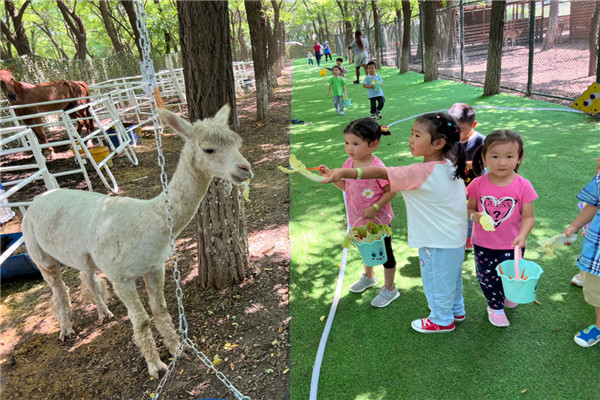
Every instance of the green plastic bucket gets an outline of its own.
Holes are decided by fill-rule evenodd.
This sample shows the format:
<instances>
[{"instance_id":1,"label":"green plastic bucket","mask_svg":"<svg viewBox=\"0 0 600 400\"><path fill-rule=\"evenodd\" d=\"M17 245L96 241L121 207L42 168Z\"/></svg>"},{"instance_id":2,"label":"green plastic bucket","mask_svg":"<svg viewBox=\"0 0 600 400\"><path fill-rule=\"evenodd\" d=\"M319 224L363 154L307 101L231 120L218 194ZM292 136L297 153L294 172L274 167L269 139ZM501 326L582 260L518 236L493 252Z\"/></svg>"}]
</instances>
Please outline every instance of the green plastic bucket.
<instances>
[{"instance_id":1,"label":"green plastic bucket","mask_svg":"<svg viewBox=\"0 0 600 400\"><path fill-rule=\"evenodd\" d=\"M387 253L385 247L384 239L387 235L384 234L381 238L370 243L360 243L352 242L357 248L365 265L368 266L375 266L383 264L387 261Z\"/></svg>"},{"instance_id":2,"label":"green plastic bucket","mask_svg":"<svg viewBox=\"0 0 600 400\"><path fill-rule=\"evenodd\" d=\"M520 250L518 246L515 249L515 260L506 260L497 266L496 270L501 279L503 286L506 299L521 304L531 303L535 300L538 281L543 271L541 267L534 262L520 259Z\"/></svg>"},{"instance_id":3,"label":"green plastic bucket","mask_svg":"<svg viewBox=\"0 0 600 400\"><path fill-rule=\"evenodd\" d=\"M347 98L349 99L345 99L344 98L343 103L345 107L350 107L351 105L351 99Z\"/></svg>"}]
</instances>

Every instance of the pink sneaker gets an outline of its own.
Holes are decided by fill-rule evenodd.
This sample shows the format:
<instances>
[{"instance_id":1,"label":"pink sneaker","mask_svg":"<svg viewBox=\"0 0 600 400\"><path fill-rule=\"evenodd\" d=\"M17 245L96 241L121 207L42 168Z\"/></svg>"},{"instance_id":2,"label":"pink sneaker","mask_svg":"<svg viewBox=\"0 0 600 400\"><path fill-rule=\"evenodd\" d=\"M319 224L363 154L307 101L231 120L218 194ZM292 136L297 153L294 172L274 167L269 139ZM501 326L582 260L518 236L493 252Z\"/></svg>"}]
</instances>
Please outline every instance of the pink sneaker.
<instances>
[{"instance_id":1,"label":"pink sneaker","mask_svg":"<svg viewBox=\"0 0 600 400\"><path fill-rule=\"evenodd\" d=\"M508 320L504 312L504 310L496 310L492 309L489 307L487 307L488 317L491 324L497 327L507 327L510 325Z\"/></svg>"},{"instance_id":2,"label":"pink sneaker","mask_svg":"<svg viewBox=\"0 0 600 400\"><path fill-rule=\"evenodd\" d=\"M504 307L507 308L514 308L518 306L519 304L520 303L516 303L505 298L504 303Z\"/></svg>"}]
</instances>

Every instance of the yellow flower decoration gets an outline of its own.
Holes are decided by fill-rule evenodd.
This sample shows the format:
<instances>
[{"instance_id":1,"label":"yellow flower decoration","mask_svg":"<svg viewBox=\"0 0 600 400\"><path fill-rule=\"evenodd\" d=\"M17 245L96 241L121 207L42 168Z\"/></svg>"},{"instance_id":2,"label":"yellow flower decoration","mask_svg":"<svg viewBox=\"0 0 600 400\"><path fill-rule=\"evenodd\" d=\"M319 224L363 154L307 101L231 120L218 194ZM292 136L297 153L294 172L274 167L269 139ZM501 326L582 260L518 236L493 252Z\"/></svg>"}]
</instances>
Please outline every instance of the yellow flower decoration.
<instances>
[{"instance_id":1,"label":"yellow flower decoration","mask_svg":"<svg viewBox=\"0 0 600 400\"><path fill-rule=\"evenodd\" d=\"M372 189L368 188L367 188L363 190L362 195L364 197L368 199L371 199L374 195L374 191Z\"/></svg>"}]
</instances>

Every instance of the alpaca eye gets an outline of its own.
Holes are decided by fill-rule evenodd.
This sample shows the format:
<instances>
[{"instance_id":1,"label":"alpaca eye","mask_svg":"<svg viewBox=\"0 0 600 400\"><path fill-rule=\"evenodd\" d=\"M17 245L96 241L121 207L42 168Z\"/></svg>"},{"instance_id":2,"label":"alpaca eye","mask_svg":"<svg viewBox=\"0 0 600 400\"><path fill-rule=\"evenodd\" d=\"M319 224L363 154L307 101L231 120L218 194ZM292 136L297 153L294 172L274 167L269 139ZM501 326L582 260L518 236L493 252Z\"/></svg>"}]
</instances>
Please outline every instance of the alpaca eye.
<instances>
[{"instance_id":1,"label":"alpaca eye","mask_svg":"<svg viewBox=\"0 0 600 400\"><path fill-rule=\"evenodd\" d=\"M213 154L215 150L214 149L210 149L211 148L207 149L203 149L204 153L209 154Z\"/></svg>"}]
</instances>

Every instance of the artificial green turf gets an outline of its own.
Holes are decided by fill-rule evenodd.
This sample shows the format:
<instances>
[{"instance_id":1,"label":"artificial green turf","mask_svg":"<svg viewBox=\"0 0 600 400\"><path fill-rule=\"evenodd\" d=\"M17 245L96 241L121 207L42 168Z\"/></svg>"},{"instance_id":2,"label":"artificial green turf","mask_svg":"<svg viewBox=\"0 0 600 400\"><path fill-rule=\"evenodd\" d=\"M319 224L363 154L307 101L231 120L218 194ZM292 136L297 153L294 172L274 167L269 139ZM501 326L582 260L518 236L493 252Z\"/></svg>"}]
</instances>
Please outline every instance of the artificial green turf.
<instances>
[{"instance_id":1,"label":"artificial green turf","mask_svg":"<svg viewBox=\"0 0 600 400\"><path fill-rule=\"evenodd\" d=\"M373 288L361 294L350 293L348 288L362 273L362 263L356 249L351 248L339 305L326 348L319 380L318 399L532 399L600 399L598 372L600 347L582 348L574 343L572 335L594 322L594 309L585 303L581 289L570 284L571 277L578 272L575 262L582 239L573 246L560 248L551 259L538 247L541 241L562 231L578 213L576 194L592 179L600 153L600 131L597 124L585 115L564 112L476 109L479 132L486 134L498 128L514 129L522 135L525 145L525 155L519 173L532 183L539 196L534 203L536 224L529 238L525 258L538 262L545 271L539 282L537 298L541 304L522 305L506 312L512 326L504 329L493 327L487 320L486 303L475 277L473 255L466 254L463 279L467 318L451 333L437 335L416 333L410 326L411 321L429 315L421 284L417 250L406 246L406 213L400 193L392 202L396 217L392 223L394 251L398 264L396 284L402 296L383 310L369 306L379 289ZM290 178L291 202L290 232L292 249L291 289L291 394L293 400L308 399L314 360L333 298L342 252L341 244L345 228L345 213L341 192L332 185L317 184L293 174ZM294 66L292 117L312 124L291 125L291 152L308 166L340 167L346 158L343 143L343 129L351 120L370 116L366 90L360 85L353 85L354 69L351 65L346 78L352 103L344 116L338 116L326 91L331 72L320 78L318 68L297 60ZM396 69L383 68L379 72L384 80L385 104L382 123L387 124L423 112L446 109L456 102L491 106L561 108L555 104L504 94L483 98L481 88L451 81L423 82L422 74L410 73L399 75ZM390 167L423 161L411 156L406 145L412 120L391 126L392 136L383 137L376 154ZM377 278L383 282L383 267L376 267Z\"/></svg>"}]
</instances>

